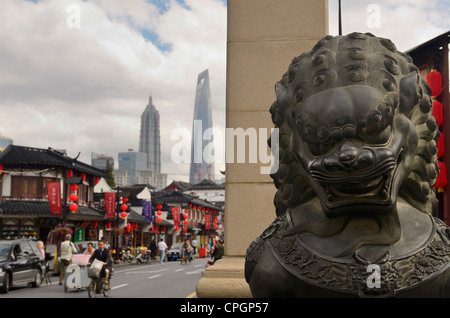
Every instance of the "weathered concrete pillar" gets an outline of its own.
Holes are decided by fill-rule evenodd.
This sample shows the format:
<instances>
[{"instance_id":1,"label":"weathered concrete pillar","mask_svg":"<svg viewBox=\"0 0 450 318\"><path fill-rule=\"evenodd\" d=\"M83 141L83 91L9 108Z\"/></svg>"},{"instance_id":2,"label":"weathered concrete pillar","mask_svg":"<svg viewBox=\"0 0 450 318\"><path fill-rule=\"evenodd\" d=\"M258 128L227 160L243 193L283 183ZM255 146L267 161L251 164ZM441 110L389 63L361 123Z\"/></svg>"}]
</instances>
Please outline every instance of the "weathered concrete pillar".
<instances>
[{"instance_id":1,"label":"weathered concrete pillar","mask_svg":"<svg viewBox=\"0 0 450 318\"><path fill-rule=\"evenodd\" d=\"M267 128L267 135L258 135L258 138L268 139L272 123L269 109L275 98L274 85L283 75L293 58L310 49L324 36L328 33L328 0L228 0L227 80L226 128L255 128ZM258 163L249 163L248 157L249 147L247 142L246 149L246 163L236 163L237 150L235 141L235 154L234 163L226 163L226 178L225 257L206 270L197 286L197 297L252 297L244 278L244 257L248 246L275 218L273 199L276 189L270 176L260 173L260 167L269 166L258 159Z\"/></svg>"}]
</instances>

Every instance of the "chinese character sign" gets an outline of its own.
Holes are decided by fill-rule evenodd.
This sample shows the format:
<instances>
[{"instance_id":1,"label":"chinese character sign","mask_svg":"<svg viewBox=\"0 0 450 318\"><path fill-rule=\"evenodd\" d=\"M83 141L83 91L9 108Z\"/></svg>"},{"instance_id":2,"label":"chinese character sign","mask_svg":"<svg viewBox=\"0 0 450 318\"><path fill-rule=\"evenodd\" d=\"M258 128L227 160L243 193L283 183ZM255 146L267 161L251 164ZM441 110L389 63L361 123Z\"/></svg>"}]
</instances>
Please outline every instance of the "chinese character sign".
<instances>
[{"instance_id":1,"label":"chinese character sign","mask_svg":"<svg viewBox=\"0 0 450 318\"><path fill-rule=\"evenodd\" d=\"M48 199L50 206L50 207L52 214L60 214L62 213L61 192L60 186L60 182L48 182L47 185Z\"/></svg>"},{"instance_id":2,"label":"chinese character sign","mask_svg":"<svg viewBox=\"0 0 450 318\"><path fill-rule=\"evenodd\" d=\"M114 218L116 215L116 193L105 193L105 198L106 214L107 218Z\"/></svg>"},{"instance_id":3,"label":"chinese character sign","mask_svg":"<svg viewBox=\"0 0 450 318\"><path fill-rule=\"evenodd\" d=\"M203 215L205 216L205 229L211 229L211 216L212 215L208 214Z\"/></svg>"},{"instance_id":4,"label":"chinese character sign","mask_svg":"<svg viewBox=\"0 0 450 318\"><path fill-rule=\"evenodd\" d=\"M172 213L174 224L175 226L179 226L180 224L180 207L172 207Z\"/></svg>"},{"instance_id":5,"label":"chinese character sign","mask_svg":"<svg viewBox=\"0 0 450 318\"><path fill-rule=\"evenodd\" d=\"M146 222L151 223L152 221L152 202L150 201L144 201L143 204L143 212L145 219Z\"/></svg>"}]
</instances>

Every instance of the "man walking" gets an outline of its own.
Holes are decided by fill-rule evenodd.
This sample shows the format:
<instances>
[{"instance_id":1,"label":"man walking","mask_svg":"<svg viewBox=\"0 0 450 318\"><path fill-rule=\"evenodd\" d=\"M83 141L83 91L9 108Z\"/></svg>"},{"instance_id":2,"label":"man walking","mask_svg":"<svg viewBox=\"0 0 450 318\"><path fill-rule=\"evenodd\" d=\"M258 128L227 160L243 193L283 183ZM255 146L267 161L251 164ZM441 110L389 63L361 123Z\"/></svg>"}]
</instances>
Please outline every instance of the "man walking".
<instances>
[{"instance_id":1,"label":"man walking","mask_svg":"<svg viewBox=\"0 0 450 318\"><path fill-rule=\"evenodd\" d=\"M60 250L60 272L59 285L62 285L66 272L67 267L71 264L72 260L72 254L77 252L77 251L74 245L71 241L71 235L66 233L65 237L65 241L61 243Z\"/></svg>"},{"instance_id":2,"label":"man walking","mask_svg":"<svg viewBox=\"0 0 450 318\"><path fill-rule=\"evenodd\" d=\"M165 252L168 247L167 246L163 239L161 238L160 242L158 243L158 247L160 255L160 263L162 264L164 262Z\"/></svg>"}]
</instances>

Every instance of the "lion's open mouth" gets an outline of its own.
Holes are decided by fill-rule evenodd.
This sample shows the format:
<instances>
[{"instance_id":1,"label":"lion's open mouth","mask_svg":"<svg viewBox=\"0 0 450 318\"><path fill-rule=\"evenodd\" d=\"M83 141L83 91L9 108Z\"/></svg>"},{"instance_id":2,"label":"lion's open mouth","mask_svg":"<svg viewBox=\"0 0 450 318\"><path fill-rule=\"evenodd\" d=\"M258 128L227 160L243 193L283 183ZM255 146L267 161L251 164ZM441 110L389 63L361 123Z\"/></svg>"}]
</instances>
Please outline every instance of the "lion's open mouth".
<instances>
[{"instance_id":1,"label":"lion's open mouth","mask_svg":"<svg viewBox=\"0 0 450 318\"><path fill-rule=\"evenodd\" d=\"M372 169L357 173L350 173L332 174L312 169L311 174L314 180L320 184L323 190L325 197L329 204L344 204L355 200L360 201L375 201L382 202L389 199L390 185L393 173L396 163L396 159L390 158L385 160Z\"/></svg>"}]
</instances>

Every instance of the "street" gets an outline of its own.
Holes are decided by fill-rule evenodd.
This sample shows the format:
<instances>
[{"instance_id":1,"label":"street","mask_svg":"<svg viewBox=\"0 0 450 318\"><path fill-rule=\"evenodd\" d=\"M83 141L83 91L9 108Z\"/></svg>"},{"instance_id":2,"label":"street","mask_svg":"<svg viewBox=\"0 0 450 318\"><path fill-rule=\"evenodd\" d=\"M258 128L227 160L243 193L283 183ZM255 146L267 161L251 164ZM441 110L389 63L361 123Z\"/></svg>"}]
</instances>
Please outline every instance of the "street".
<instances>
[{"instance_id":1,"label":"street","mask_svg":"<svg viewBox=\"0 0 450 318\"><path fill-rule=\"evenodd\" d=\"M195 291L197 283L201 277L209 258L204 258L200 259L195 259L190 263L181 265L180 262L168 262L161 264L155 259L151 264L137 265L121 265L115 267L114 274L111 279L111 290L109 298L179 298L196 297ZM0 299L7 298L89 298L88 293L86 288L79 289L69 289L65 292L63 286L59 285L59 277L51 276L51 285L46 283L45 278L39 288L20 287L12 288L8 294L0 294ZM101 294L96 296L103 298L105 297Z\"/></svg>"}]
</instances>

